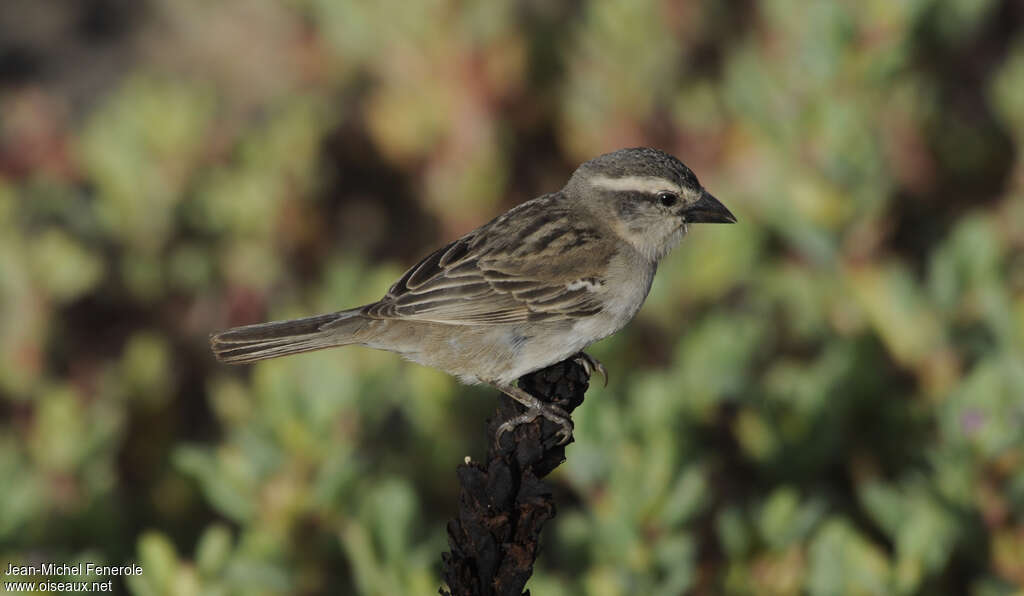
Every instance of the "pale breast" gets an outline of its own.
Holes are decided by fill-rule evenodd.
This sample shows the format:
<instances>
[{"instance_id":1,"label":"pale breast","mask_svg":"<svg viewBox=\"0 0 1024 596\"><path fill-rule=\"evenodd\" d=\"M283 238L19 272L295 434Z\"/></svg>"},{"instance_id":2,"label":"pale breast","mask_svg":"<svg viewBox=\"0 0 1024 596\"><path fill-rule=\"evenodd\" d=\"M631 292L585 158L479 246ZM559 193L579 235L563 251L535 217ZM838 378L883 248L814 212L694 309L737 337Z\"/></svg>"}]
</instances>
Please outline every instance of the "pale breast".
<instances>
[{"instance_id":1,"label":"pale breast","mask_svg":"<svg viewBox=\"0 0 1024 596\"><path fill-rule=\"evenodd\" d=\"M574 333L588 344L617 332L633 319L648 295L657 265L632 251L624 252L615 256L610 262L603 287L596 290L603 293L602 301L604 306L600 314L577 321L573 329Z\"/></svg>"}]
</instances>

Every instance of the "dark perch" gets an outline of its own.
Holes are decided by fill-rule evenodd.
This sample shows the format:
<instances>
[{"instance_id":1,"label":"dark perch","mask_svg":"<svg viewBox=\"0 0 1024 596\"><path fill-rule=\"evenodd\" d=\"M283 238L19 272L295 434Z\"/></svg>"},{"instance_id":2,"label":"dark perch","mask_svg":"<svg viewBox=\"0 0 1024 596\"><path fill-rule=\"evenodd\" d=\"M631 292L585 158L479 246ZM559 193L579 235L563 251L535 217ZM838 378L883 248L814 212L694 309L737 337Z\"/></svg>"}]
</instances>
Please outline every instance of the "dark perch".
<instances>
[{"instance_id":1,"label":"dark perch","mask_svg":"<svg viewBox=\"0 0 1024 596\"><path fill-rule=\"evenodd\" d=\"M486 463L470 462L459 465L457 472L461 486L458 517L448 523L450 552L442 555L444 581L448 586L439 593L450 596L522 596L539 550L538 543L543 524L556 514L551 490L540 480L564 461L565 445L558 446L556 435L560 427L542 417L503 435L498 446L490 439ZM557 404L569 414L582 403L588 384L588 376L581 365L569 359L523 377L519 382L521 387L539 399ZM507 396L501 395L497 414L489 423L488 436L492 438L500 423L522 413L522 406Z\"/></svg>"}]
</instances>

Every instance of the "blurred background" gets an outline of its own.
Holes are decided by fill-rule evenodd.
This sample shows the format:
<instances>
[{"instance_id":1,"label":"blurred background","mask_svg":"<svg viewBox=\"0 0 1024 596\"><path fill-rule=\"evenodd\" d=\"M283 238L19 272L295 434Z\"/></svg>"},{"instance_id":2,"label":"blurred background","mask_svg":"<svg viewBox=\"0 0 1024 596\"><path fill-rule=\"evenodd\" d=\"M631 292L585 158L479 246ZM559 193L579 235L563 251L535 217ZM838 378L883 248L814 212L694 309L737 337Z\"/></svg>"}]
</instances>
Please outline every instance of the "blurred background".
<instances>
[{"instance_id":1,"label":"blurred background","mask_svg":"<svg viewBox=\"0 0 1024 596\"><path fill-rule=\"evenodd\" d=\"M651 145L678 155L739 218L739 225L697 227L662 267L645 307L627 330L591 348L612 373L607 389L596 384L576 416L576 441L552 481L559 505L530 586L535 595L813 594L1024 595L1024 5L1017 0L691 1L652 0L347 2L331 0L4 0L0 25L0 563L137 561L145 571L117 588L132 594L436 594L446 521L456 511L456 467L466 455L483 456L495 395L385 354L352 347L237 368L218 365L207 351L207 334L229 326L329 311L375 300L417 258L524 200L560 188L579 162L624 146Z\"/></svg>"}]
</instances>

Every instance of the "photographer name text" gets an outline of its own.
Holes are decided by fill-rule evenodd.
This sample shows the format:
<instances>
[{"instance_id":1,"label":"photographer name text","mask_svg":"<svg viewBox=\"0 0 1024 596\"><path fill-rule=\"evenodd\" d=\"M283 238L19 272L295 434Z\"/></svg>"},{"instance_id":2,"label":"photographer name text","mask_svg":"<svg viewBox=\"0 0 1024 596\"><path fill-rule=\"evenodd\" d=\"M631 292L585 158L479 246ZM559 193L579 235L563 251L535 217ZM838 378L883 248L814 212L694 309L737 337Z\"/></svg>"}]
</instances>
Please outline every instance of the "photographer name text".
<instances>
[{"instance_id":1,"label":"photographer name text","mask_svg":"<svg viewBox=\"0 0 1024 596\"><path fill-rule=\"evenodd\" d=\"M36 565L19 565L9 564L4 574L8 576L81 576L85 575L116 576L141 575L143 571L141 566L136 564L115 566L105 565L100 565L90 562L71 565L66 563L43 563Z\"/></svg>"}]
</instances>

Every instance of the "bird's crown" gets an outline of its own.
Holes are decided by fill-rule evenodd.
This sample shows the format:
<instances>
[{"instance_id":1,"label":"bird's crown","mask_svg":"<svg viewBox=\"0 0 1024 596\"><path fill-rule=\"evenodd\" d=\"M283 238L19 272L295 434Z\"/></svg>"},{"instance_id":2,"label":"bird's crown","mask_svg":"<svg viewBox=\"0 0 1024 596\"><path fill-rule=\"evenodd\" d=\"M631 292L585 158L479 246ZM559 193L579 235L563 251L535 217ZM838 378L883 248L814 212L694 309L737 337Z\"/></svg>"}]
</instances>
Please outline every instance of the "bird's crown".
<instances>
[{"instance_id":1,"label":"bird's crown","mask_svg":"<svg viewBox=\"0 0 1024 596\"><path fill-rule=\"evenodd\" d=\"M600 187L615 191L652 191L673 189L678 192L686 190L698 191L701 187L694 173L685 165L673 156L657 149L642 147L624 149L601 155L582 164L573 175L569 185L577 185L585 181L589 185Z\"/></svg>"}]
</instances>

